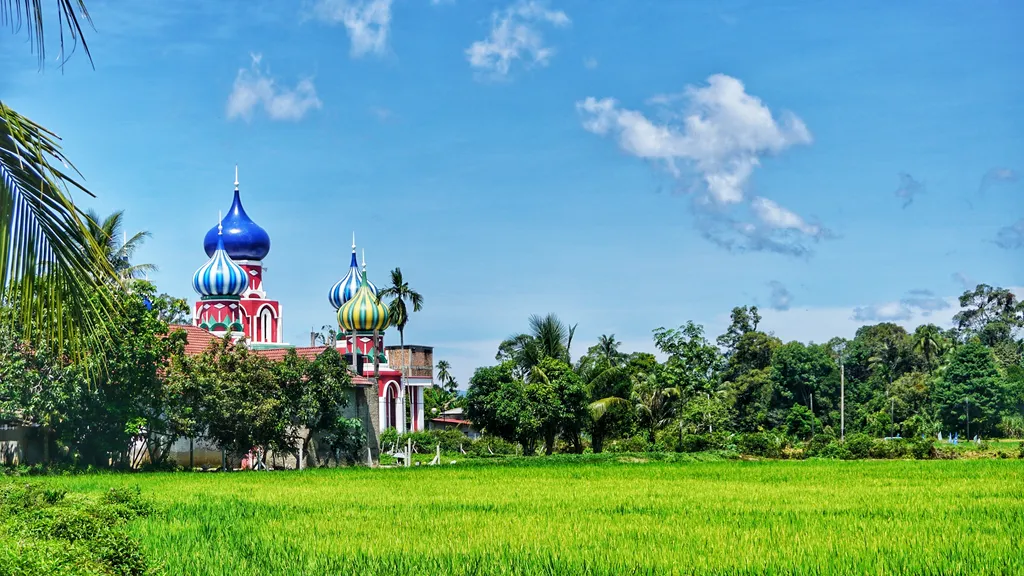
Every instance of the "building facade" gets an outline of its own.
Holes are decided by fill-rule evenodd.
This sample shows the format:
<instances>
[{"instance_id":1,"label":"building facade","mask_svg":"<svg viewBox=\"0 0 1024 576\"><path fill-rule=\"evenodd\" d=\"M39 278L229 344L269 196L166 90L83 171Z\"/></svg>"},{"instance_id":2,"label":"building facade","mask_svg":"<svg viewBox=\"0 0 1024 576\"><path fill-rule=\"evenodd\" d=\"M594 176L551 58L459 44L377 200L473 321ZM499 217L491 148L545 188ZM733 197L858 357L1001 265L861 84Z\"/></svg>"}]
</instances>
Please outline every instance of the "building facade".
<instances>
[{"instance_id":1,"label":"building facade","mask_svg":"<svg viewBox=\"0 0 1024 576\"><path fill-rule=\"evenodd\" d=\"M344 276L328 290L328 301L335 310L339 331L331 343L350 364L356 397L352 403L353 415L363 419L371 451L376 458L379 434L390 427L402 432L424 430L426 418L423 412L424 390L433 385L432 348L423 346L385 346L385 333L389 325L389 309L378 299L378 289L367 277L365 256L359 267L354 234L350 264ZM193 288L199 296L192 323L205 334L220 338L226 335L273 359L283 358L288 349L294 348L300 356L315 358L325 346L294 347L284 342L282 305L268 295L263 283L264 261L270 251L270 235L248 216L242 205L236 167L234 196L227 214L205 235L204 248L209 260L193 275ZM188 340L202 340L192 330ZM206 346L198 346L193 353L200 353Z\"/></svg>"}]
</instances>

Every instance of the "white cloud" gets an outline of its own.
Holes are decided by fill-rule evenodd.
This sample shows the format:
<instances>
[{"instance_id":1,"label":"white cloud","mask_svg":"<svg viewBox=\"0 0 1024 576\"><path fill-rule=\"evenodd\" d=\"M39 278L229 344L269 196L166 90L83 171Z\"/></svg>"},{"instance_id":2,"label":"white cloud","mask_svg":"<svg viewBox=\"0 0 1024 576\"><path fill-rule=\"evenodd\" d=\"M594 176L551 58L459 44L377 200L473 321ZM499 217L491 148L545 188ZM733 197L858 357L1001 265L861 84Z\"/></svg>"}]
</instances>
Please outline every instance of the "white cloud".
<instances>
[{"instance_id":1,"label":"white cloud","mask_svg":"<svg viewBox=\"0 0 1024 576\"><path fill-rule=\"evenodd\" d=\"M329 24L343 24L351 41L350 53L352 57L360 57L366 54L383 55L387 50L387 43L390 30L392 0L318 0L313 9L313 15L318 19Z\"/></svg>"},{"instance_id":2,"label":"white cloud","mask_svg":"<svg viewBox=\"0 0 1024 576\"><path fill-rule=\"evenodd\" d=\"M789 309L791 304L792 296L788 289L780 282L774 280L768 283L771 288L770 301L770 305L773 310L784 311Z\"/></svg>"},{"instance_id":3,"label":"white cloud","mask_svg":"<svg viewBox=\"0 0 1024 576\"><path fill-rule=\"evenodd\" d=\"M930 290L910 290L907 296L898 301L862 306L854 308L852 317L856 320L867 322L880 322L905 321L916 317L927 318L936 312L949 309L959 304L958 299L954 297L937 297Z\"/></svg>"},{"instance_id":4,"label":"white cloud","mask_svg":"<svg viewBox=\"0 0 1024 576\"><path fill-rule=\"evenodd\" d=\"M583 60L583 64L586 69L591 70L598 68L598 62L596 58L588 57Z\"/></svg>"},{"instance_id":5,"label":"white cloud","mask_svg":"<svg viewBox=\"0 0 1024 576\"><path fill-rule=\"evenodd\" d=\"M707 86L700 87L688 86L682 95L655 96L650 103L666 105L682 99L689 104L680 114L669 110L670 119L681 118L682 122L657 124L639 112L622 108L611 98L597 99L591 96L577 103L577 109L585 115L584 128L602 136L614 131L623 150L642 158L663 161L674 175L679 173L677 163L681 161L692 165L702 178L709 197L719 204L733 204L744 200L744 188L763 155L779 153L792 146L811 143L812 137L804 122L791 113L782 113L779 122L759 99L746 93L744 85L738 79L722 74L709 76Z\"/></svg>"},{"instance_id":6,"label":"white cloud","mask_svg":"<svg viewBox=\"0 0 1024 576\"><path fill-rule=\"evenodd\" d=\"M810 144L813 139L805 123L793 113L783 112L776 117L760 99L747 93L742 81L723 74L709 76L706 86L689 86L680 94L658 95L648 100L663 121L656 121L641 112L622 107L615 99L588 97L576 103L584 128L597 135L614 137L623 151L639 158L661 162L674 178L682 179L692 172L698 177L688 188L703 192L694 204L701 233L710 240L729 249L768 250L797 255L810 254L806 241L829 237L830 233L819 225L811 224L792 211L767 198L759 197L748 200L745 187L764 156L778 154L793 146ZM728 215L729 206L747 206L756 220L752 222Z\"/></svg>"},{"instance_id":7,"label":"white cloud","mask_svg":"<svg viewBox=\"0 0 1024 576\"><path fill-rule=\"evenodd\" d=\"M271 120L298 120L305 116L310 110L322 108L322 104L317 95L315 87L311 79L300 80L293 89L278 85L272 77L260 68L261 54L251 54L252 62L251 67L239 69L233 87L227 102L227 119L242 119L249 122L257 108L261 107Z\"/></svg>"},{"instance_id":8,"label":"white cloud","mask_svg":"<svg viewBox=\"0 0 1024 576\"><path fill-rule=\"evenodd\" d=\"M823 232L820 226L808 224L802 217L770 200L762 197L757 197L752 200L751 205L753 211L760 221L771 228L785 230L795 230L811 236L818 236Z\"/></svg>"},{"instance_id":9,"label":"white cloud","mask_svg":"<svg viewBox=\"0 0 1024 576\"><path fill-rule=\"evenodd\" d=\"M975 286L974 282L968 277L964 274L960 272L956 272L952 274L952 279L957 283L965 290L973 289Z\"/></svg>"},{"instance_id":10,"label":"white cloud","mask_svg":"<svg viewBox=\"0 0 1024 576\"><path fill-rule=\"evenodd\" d=\"M564 11L547 9L544 3L537 0L522 0L501 11L492 12L490 33L487 39L474 42L465 52L472 68L488 71L498 76L506 76L514 60L525 60L530 64L542 66L546 65L555 52L554 48L545 46L543 37L537 28L538 24L549 24L559 28L570 24L570 20Z\"/></svg>"}]
</instances>

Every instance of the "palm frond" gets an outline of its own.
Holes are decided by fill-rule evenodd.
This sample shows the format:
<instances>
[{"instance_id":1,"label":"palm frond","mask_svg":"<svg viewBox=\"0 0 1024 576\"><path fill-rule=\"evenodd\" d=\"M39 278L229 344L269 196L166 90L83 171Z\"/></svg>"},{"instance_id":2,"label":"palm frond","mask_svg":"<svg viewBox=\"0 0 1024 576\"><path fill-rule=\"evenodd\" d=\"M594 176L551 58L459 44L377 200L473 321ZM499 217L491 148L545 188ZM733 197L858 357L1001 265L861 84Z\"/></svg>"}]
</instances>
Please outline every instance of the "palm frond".
<instances>
[{"instance_id":1,"label":"palm frond","mask_svg":"<svg viewBox=\"0 0 1024 576\"><path fill-rule=\"evenodd\" d=\"M0 102L0 286L5 304L17 313L19 323L27 339L37 341L43 340L60 345L69 343L80 352L87 343L97 347L104 339L97 337L104 329L104 319L111 316L116 308L112 291L98 289L115 278L114 272L102 257L103 249L94 240L82 244L81 239L90 237L82 214L71 199L71 188L90 194L69 171L78 174L63 155L56 135Z\"/></svg>"},{"instance_id":2,"label":"palm frond","mask_svg":"<svg viewBox=\"0 0 1024 576\"><path fill-rule=\"evenodd\" d=\"M616 406L629 406L630 402L622 398L616 397L608 397L592 402L588 406L592 420L596 422L600 420L607 412Z\"/></svg>"},{"instance_id":3,"label":"palm frond","mask_svg":"<svg viewBox=\"0 0 1024 576\"><path fill-rule=\"evenodd\" d=\"M44 65L46 58L45 41L43 24L44 20L41 0L0 0L0 24L9 25L14 32L19 32L23 26L32 42L32 49L37 52L40 68ZM62 66L74 51L79 41L91 64L92 57L82 29L81 19L91 25L91 18L83 0L56 0L59 32L59 43L61 50L60 66ZM72 51L65 53L65 27L72 43Z\"/></svg>"}]
</instances>

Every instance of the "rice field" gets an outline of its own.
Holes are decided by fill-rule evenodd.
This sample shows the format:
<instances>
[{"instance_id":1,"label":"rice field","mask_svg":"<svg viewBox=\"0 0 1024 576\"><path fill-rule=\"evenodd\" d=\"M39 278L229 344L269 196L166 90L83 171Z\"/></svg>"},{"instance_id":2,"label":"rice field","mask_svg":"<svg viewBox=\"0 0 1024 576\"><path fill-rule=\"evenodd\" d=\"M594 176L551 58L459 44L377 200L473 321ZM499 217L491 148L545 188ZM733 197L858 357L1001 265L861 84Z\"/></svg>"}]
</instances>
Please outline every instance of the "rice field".
<instances>
[{"instance_id":1,"label":"rice field","mask_svg":"<svg viewBox=\"0 0 1024 576\"><path fill-rule=\"evenodd\" d=\"M1024 460L920 461L730 461L670 463L623 457L617 461L538 461L534 464L305 471L187 474L107 475L47 479L75 490L98 491L114 486L137 485L156 503L160 513L134 522L132 529L163 573L178 575L299 574L499 574L688 574L712 575L795 574L804 575L873 574L921 575L1024 574Z\"/></svg>"}]
</instances>

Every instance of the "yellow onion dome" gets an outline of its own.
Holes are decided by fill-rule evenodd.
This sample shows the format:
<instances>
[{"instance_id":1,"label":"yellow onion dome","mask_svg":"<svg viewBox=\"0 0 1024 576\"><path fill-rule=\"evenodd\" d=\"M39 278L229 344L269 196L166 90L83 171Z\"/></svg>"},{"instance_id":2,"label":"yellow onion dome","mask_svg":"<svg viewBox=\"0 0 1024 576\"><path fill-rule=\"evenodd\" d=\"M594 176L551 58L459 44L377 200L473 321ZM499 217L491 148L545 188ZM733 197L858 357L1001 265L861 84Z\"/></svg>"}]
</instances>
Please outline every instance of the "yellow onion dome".
<instances>
[{"instance_id":1,"label":"yellow onion dome","mask_svg":"<svg viewBox=\"0 0 1024 576\"><path fill-rule=\"evenodd\" d=\"M389 316L387 307L383 305L371 289L371 285L367 280L366 272L364 264L360 286L353 296L338 309L338 322L341 329L348 332L372 332L376 330L384 330L388 325Z\"/></svg>"}]
</instances>

